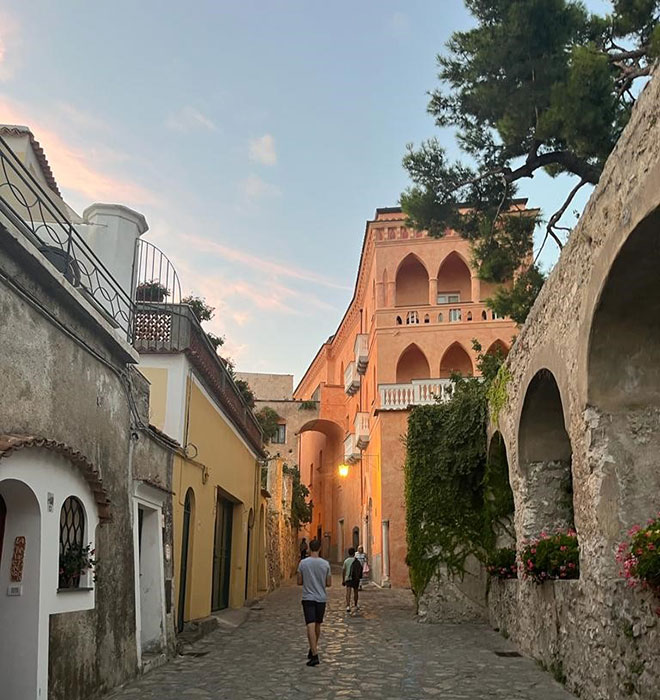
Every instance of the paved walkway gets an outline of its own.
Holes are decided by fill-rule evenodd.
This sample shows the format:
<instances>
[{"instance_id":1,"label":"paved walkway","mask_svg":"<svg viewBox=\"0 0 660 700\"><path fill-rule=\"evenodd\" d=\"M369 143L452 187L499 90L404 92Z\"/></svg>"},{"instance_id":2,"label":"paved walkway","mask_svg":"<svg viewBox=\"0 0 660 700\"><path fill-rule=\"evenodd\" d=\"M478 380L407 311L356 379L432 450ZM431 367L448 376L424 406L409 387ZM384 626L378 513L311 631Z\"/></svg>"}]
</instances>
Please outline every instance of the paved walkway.
<instances>
[{"instance_id":1,"label":"paved walkway","mask_svg":"<svg viewBox=\"0 0 660 700\"><path fill-rule=\"evenodd\" d=\"M354 698L388 700L435 698L443 700L461 700L506 698L510 700L568 700L573 697L528 658L497 656L495 651L515 651L514 646L484 625L429 625L416 623L411 593L407 591L389 591L372 588L362 592L362 613L351 617L344 612L343 592L335 576L320 646L321 665L312 669L305 665L307 648L298 587L287 586L269 596L251 611L245 623L233 632L218 630L196 643L193 650L199 656L182 656L111 695L108 700L242 699L350 700Z\"/></svg>"}]
</instances>

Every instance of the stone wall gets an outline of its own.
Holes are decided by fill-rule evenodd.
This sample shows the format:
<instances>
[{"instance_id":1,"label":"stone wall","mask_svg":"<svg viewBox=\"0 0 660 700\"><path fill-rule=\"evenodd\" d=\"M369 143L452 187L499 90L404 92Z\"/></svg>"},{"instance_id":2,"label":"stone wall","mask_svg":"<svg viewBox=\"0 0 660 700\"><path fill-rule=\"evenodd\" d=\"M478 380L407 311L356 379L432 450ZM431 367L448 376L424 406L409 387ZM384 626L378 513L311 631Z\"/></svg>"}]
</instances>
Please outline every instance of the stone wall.
<instances>
[{"instance_id":1,"label":"stone wall","mask_svg":"<svg viewBox=\"0 0 660 700\"><path fill-rule=\"evenodd\" d=\"M656 73L644 90L592 196L517 339L507 360L511 374L507 402L491 432L500 431L506 444L510 478L515 500L515 527L519 543L543 530L574 522L580 547L580 580L548 582L538 586L528 581L493 582L488 599L492 624L505 631L522 650L555 671L571 690L590 700L632 697L650 700L659 696L660 668L656 609L660 601L623 585L614 551L632 524L643 523L660 510L660 470L656 467L660 444L660 166L660 79ZM548 479L551 470L562 478ZM559 487L567 479L570 488Z\"/></svg>"},{"instance_id":2,"label":"stone wall","mask_svg":"<svg viewBox=\"0 0 660 700\"><path fill-rule=\"evenodd\" d=\"M299 557L298 531L291 525L292 475L285 472L284 467L286 463L283 458L275 458L269 462L267 488L269 495L267 513L267 552L268 574L268 589L273 590L277 588L284 582L288 581L295 574Z\"/></svg>"}]
</instances>

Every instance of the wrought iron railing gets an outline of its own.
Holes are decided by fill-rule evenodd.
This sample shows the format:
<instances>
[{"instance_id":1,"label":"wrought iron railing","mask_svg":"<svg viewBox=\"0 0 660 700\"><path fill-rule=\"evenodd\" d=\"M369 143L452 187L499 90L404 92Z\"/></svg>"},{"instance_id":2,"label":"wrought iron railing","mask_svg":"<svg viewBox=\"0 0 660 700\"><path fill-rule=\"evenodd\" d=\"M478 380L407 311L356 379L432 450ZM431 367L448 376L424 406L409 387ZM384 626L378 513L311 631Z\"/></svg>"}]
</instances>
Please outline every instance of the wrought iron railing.
<instances>
[{"instance_id":1,"label":"wrought iron railing","mask_svg":"<svg viewBox=\"0 0 660 700\"><path fill-rule=\"evenodd\" d=\"M136 302L150 302L176 304L181 303L181 285L175 268L167 256L156 246L148 241L138 239L136 243L134 285Z\"/></svg>"},{"instance_id":2,"label":"wrought iron railing","mask_svg":"<svg viewBox=\"0 0 660 700\"><path fill-rule=\"evenodd\" d=\"M0 137L0 211L18 231L34 244L48 261L114 326L121 329L129 343L132 338L134 307L130 294L123 289L71 223L68 216L22 163L2 137Z\"/></svg>"}]
</instances>

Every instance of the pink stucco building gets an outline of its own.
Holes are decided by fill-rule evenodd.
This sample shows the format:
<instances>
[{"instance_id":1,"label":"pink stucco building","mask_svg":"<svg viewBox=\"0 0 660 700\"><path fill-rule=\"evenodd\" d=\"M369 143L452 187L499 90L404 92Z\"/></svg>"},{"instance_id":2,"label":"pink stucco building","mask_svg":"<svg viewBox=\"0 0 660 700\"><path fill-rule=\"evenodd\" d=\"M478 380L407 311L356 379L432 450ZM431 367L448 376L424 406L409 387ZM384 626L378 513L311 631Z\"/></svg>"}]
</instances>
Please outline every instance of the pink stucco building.
<instances>
[{"instance_id":1,"label":"pink stucco building","mask_svg":"<svg viewBox=\"0 0 660 700\"><path fill-rule=\"evenodd\" d=\"M303 482L309 486L315 508L309 534L323 538L323 554L333 560L340 560L349 546L362 543L369 556L373 580L384 585L407 586L404 486L405 435L410 405L431 403L445 392L452 371L477 374L472 340L477 338L485 351L499 344L507 350L517 329L515 322L497 317L484 302L495 290L494 285L480 281L471 265L470 243L451 230L440 240L406 227L401 208L377 209L375 219L367 222L354 295L335 334L322 345L293 394L297 400L317 400L317 410L299 431L298 458ZM512 212L528 215L526 200L515 200ZM349 464L348 476L340 476L339 464Z\"/></svg>"}]
</instances>

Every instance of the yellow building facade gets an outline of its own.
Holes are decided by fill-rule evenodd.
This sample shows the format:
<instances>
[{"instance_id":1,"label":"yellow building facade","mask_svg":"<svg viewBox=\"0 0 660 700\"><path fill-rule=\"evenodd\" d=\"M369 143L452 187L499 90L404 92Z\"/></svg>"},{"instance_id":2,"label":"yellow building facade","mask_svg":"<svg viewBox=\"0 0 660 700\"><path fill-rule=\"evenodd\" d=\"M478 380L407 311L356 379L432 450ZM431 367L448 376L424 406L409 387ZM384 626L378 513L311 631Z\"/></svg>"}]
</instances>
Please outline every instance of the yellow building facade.
<instances>
[{"instance_id":1,"label":"yellow building facade","mask_svg":"<svg viewBox=\"0 0 660 700\"><path fill-rule=\"evenodd\" d=\"M136 324L142 331L140 370L151 383L150 420L156 427L176 439L181 446L174 460L173 489L175 591L171 594L179 631L186 622L202 619L221 609L242 607L246 600L256 597L259 586L259 570L265 557L260 472L263 455L261 430L253 414L188 306L179 304L149 304L139 309Z\"/></svg>"}]
</instances>

